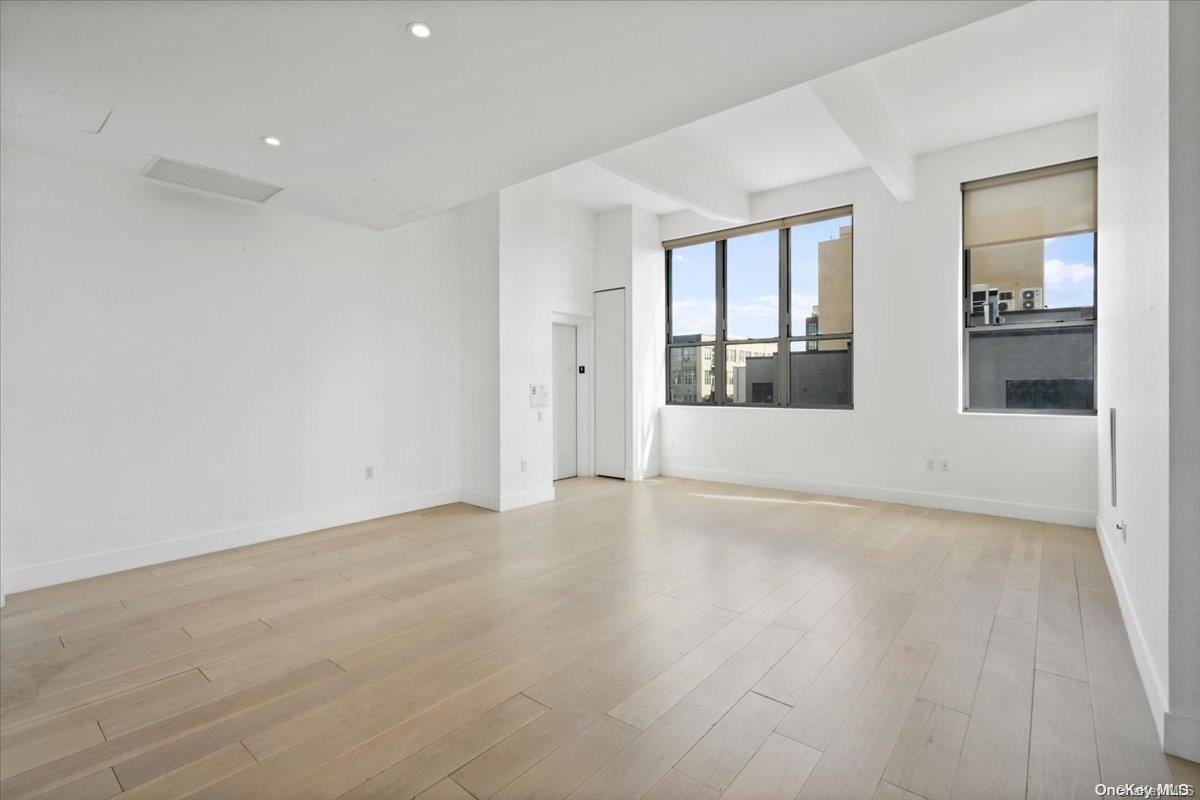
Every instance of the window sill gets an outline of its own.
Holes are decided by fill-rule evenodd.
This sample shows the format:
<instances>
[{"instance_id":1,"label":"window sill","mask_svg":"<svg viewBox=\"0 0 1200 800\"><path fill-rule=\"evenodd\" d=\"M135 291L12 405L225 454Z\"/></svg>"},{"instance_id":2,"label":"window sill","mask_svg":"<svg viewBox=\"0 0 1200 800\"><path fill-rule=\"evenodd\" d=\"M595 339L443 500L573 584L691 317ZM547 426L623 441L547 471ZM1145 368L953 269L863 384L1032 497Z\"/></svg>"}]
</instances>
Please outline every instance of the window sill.
<instances>
[{"instance_id":1,"label":"window sill","mask_svg":"<svg viewBox=\"0 0 1200 800\"><path fill-rule=\"evenodd\" d=\"M1045 410L1029 411L1002 411L961 409L958 413L964 416L982 416L1012 418L1016 417L1025 418L1052 418L1057 419L1070 418L1095 419L1098 413L1094 410L1088 411L1049 411Z\"/></svg>"}]
</instances>

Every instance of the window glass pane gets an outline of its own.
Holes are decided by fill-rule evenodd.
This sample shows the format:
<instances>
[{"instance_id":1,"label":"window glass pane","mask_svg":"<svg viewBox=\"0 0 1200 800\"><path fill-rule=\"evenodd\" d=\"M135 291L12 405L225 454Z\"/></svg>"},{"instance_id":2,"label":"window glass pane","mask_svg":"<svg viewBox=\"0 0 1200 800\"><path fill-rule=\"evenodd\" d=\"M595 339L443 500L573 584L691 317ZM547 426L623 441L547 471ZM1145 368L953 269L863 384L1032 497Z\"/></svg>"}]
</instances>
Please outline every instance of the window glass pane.
<instances>
[{"instance_id":1,"label":"window glass pane","mask_svg":"<svg viewBox=\"0 0 1200 800\"><path fill-rule=\"evenodd\" d=\"M768 230L760 233L728 239L726 247L726 306L727 334L729 339L778 338L779 312L779 277L778 230Z\"/></svg>"},{"instance_id":2,"label":"window glass pane","mask_svg":"<svg viewBox=\"0 0 1200 800\"><path fill-rule=\"evenodd\" d=\"M715 345L690 347L669 347L669 394L671 403L715 403Z\"/></svg>"},{"instance_id":3,"label":"window glass pane","mask_svg":"<svg viewBox=\"0 0 1200 800\"><path fill-rule=\"evenodd\" d=\"M801 336L816 333L848 333L852 331L852 244L853 224L851 215L796 226L789 229L791 272L791 336Z\"/></svg>"},{"instance_id":4,"label":"window glass pane","mask_svg":"<svg viewBox=\"0 0 1200 800\"><path fill-rule=\"evenodd\" d=\"M791 341L790 364L790 403L794 406L817 407L846 407L852 405L852 341L848 338L814 341Z\"/></svg>"},{"instance_id":5,"label":"window glass pane","mask_svg":"<svg viewBox=\"0 0 1200 800\"><path fill-rule=\"evenodd\" d=\"M971 325L983 324L988 299L994 297L999 313L1006 316L1005 322L1051 322L1066 319L1086 319L1094 307L1095 285L1094 233L1090 232L1062 237L974 248L969 251L970 287L972 304ZM1063 314L1050 312L1063 309L1086 309L1088 313Z\"/></svg>"},{"instance_id":6,"label":"window glass pane","mask_svg":"<svg viewBox=\"0 0 1200 800\"><path fill-rule=\"evenodd\" d=\"M1043 303L1045 308L1094 307L1095 287L1095 259L1094 232L1082 234L1045 239L1043 273ZM1025 300L1024 294L1020 300L1023 308Z\"/></svg>"},{"instance_id":7,"label":"window glass pane","mask_svg":"<svg viewBox=\"0 0 1200 800\"><path fill-rule=\"evenodd\" d=\"M1080 326L1036 330L996 329L989 332L979 331L969 334L969 401L971 410L1094 410L1094 327Z\"/></svg>"},{"instance_id":8,"label":"window glass pane","mask_svg":"<svg viewBox=\"0 0 1200 800\"><path fill-rule=\"evenodd\" d=\"M777 343L769 342L726 346L726 391L730 403L759 403L772 404L776 402L777 360Z\"/></svg>"},{"instance_id":9,"label":"window glass pane","mask_svg":"<svg viewBox=\"0 0 1200 800\"><path fill-rule=\"evenodd\" d=\"M671 258L671 322L672 342L711 341L715 339L716 325L716 278L715 253L716 243L710 242L672 250Z\"/></svg>"}]
</instances>

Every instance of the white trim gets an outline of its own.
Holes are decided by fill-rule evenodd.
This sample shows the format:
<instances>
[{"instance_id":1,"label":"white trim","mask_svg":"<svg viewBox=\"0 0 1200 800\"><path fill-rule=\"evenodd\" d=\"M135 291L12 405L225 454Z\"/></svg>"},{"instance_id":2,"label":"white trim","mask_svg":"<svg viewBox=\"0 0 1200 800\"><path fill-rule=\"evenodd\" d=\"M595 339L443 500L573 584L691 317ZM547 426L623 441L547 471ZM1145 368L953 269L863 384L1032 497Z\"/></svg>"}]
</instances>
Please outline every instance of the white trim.
<instances>
[{"instance_id":1,"label":"white trim","mask_svg":"<svg viewBox=\"0 0 1200 800\"><path fill-rule=\"evenodd\" d=\"M536 504L555 500L555 489L552 482L548 486L523 492L499 496L491 495L465 490L461 492L461 501L482 508L499 512L512 510Z\"/></svg>"},{"instance_id":2,"label":"white trim","mask_svg":"<svg viewBox=\"0 0 1200 800\"><path fill-rule=\"evenodd\" d=\"M578 364L584 366L585 372L578 380L576 389L577 403L577 476L595 476L594 455L594 426L592 422L594 396L593 389L594 318L589 316L558 312L552 312L552 323L575 327L577 336L576 347Z\"/></svg>"},{"instance_id":3,"label":"white trim","mask_svg":"<svg viewBox=\"0 0 1200 800\"><path fill-rule=\"evenodd\" d=\"M541 488L501 496L498 511L508 511L536 504L553 501L555 497L555 490L553 482Z\"/></svg>"},{"instance_id":4,"label":"white trim","mask_svg":"<svg viewBox=\"0 0 1200 800\"><path fill-rule=\"evenodd\" d=\"M400 497L390 500L358 505L333 508L298 516L142 545L10 569L3 572L4 593L14 593L215 552L362 521L369 520L459 501L462 493L455 489Z\"/></svg>"},{"instance_id":5,"label":"white trim","mask_svg":"<svg viewBox=\"0 0 1200 800\"><path fill-rule=\"evenodd\" d=\"M1095 510L1089 510L1028 504L963 496L894 489L869 485L836 483L787 477L694 468L664 462L661 471L662 476L696 479L817 494L839 496L1030 520L1086 527L1090 527L1095 519Z\"/></svg>"},{"instance_id":6,"label":"white trim","mask_svg":"<svg viewBox=\"0 0 1200 800\"><path fill-rule=\"evenodd\" d=\"M1167 692L1158 679L1153 658L1135 611L1119 562L1112 551L1114 533L1108 529L1097 514L1094 524L1109 573L1111 577L1129 642L1152 714L1160 742L1165 744L1165 720L1167 705Z\"/></svg>"},{"instance_id":7,"label":"white trim","mask_svg":"<svg viewBox=\"0 0 1200 800\"><path fill-rule=\"evenodd\" d=\"M460 493L460 500L465 503L489 510L496 511L500 511L500 497L464 489Z\"/></svg>"},{"instance_id":8,"label":"white trim","mask_svg":"<svg viewBox=\"0 0 1200 800\"><path fill-rule=\"evenodd\" d=\"M1196 762L1200 762L1200 720L1181 714L1168 711L1164 716L1164 751L1172 755Z\"/></svg>"}]
</instances>

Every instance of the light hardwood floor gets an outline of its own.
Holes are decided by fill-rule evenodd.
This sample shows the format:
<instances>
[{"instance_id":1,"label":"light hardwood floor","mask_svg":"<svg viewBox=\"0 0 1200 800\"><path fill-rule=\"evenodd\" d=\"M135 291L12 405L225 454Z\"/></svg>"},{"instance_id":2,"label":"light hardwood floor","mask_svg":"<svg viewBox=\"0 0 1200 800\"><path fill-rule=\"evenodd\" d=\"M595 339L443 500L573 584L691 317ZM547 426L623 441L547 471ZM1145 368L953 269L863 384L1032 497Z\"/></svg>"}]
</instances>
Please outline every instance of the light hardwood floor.
<instances>
[{"instance_id":1,"label":"light hardwood floor","mask_svg":"<svg viewBox=\"0 0 1200 800\"><path fill-rule=\"evenodd\" d=\"M500 515L456 504L12 596L0 622L0 794L4 800L134 798L405 798L467 800L535 798L925 798L1092 797L1095 783L1170 783L1095 534L1089 530L862 501L670 479L637 483L580 478L558 484L557 501Z\"/></svg>"}]
</instances>

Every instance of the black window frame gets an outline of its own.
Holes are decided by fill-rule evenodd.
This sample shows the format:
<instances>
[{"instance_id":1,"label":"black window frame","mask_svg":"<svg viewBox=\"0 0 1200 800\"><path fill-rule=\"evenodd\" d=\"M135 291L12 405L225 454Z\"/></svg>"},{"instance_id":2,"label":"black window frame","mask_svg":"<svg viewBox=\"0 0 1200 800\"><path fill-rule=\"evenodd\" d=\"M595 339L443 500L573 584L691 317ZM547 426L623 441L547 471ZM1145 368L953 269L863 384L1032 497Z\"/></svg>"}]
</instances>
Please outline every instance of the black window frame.
<instances>
[{"instance_id":1,"label":"black window frame","mask_svg":"<svg viewBox=\"0 0 1200 800\"><path fill-rule=\"evenodd\" d=\"M664 242L666 312L665 335L666 404L677 406L804 409L854 411L854 208L851 203L775 220L721 231L705 235ZM850 330L834 333L809 333L805 318L801 318L798 335L792 331L791 297L791 264L790 231L797 226L843 216L850 217ZM778 237L778 271L779 313L777 334L774 338L730 339L728 335L727 296L727 244L730 239L759 233L776 229ZM714 242L715 338L710 341L675 342L672 333L672 253L676 249L706 242ZM849 402L845 404L804 404L791 402L791 348L793 342L816 343L823 340L847 341L849 375ZM728 396L726 368L727 352L730 346L775 343L775 401L771 403L735 402ZM713 402L672 400L671 350L688 347L694 348L713 347ZM702 377L697 364L697 386L702 385Z\"/></svg>"},{"instance_id":2,"label":"black window frame","mask_svg":"<svg viewBox=\"0 0 1200 800\"><path fill-rule=\"evenodd\" d=\"M981 325L974 322L971 274L971 249L962 241L962 310L962 412L968 414L1040 415L1069 416L1097 416L1098 327L1099 305L1098 301L1099 269L1098 249L1099 237L1098 224L1090 228L1059 234L1028 238L982 246L986 247L1025 242L1041 241L1088 233L1092 234L1092 305L1053 309L1068 314L1078 314L1080 318L1051 321L1005 323L1000 325ZM1070 328L1090 328L1092 343L1092 409L1046 408L1012 408L972 407L970 399L970 359L971 337L1043 331L1064 330ZM970 185L983 181L1006 180L1033 180L1050 173L1073 169L1094 169L1098 178L1098 159L1094 157L990 177L964 183L960 187L960 239L964 238L966 219L965 202ZM1098 187L1094 186L1094 202L1098 203ZM1009 313L1021 314L1026 312L1014 311Z\"/></svg>"}]
</instances>

